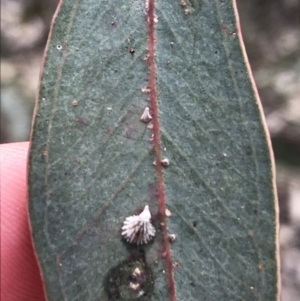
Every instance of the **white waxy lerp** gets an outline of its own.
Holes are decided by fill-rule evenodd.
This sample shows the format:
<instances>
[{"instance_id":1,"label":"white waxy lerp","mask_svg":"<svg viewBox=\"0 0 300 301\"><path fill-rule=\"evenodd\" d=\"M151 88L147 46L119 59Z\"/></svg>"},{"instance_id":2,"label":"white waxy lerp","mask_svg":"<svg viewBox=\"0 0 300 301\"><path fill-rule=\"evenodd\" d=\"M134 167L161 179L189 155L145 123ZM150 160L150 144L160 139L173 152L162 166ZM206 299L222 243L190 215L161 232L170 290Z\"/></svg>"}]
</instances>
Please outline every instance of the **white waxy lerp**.
<instances>
[{"instance_id":1,"label":"white waxy lerp","mask_svg":"<svg viewBox=\"0 0 300 301\"><path fill-rule=\"evenodd\" d=\"M149 206L147 204L144 209L139 215L135 215L127 217L124 222L122 228L122 235L129 243L133 243L138 245L143 244L147 244L155 235L155 229L153 225L151 223L151 214L149 210Z\"/></svg>"},{"instance_id":2,"label":"white waxy lerp","mask_svg":"<svg viewBox=\"0 0 300 301\"><path fill-rule=\"evenodd\" d=\"M140 119L142 122L147 123L151 121L152 120L152 116L150 114L149 107L146 107Z\"/></svg>"}]
</instances>

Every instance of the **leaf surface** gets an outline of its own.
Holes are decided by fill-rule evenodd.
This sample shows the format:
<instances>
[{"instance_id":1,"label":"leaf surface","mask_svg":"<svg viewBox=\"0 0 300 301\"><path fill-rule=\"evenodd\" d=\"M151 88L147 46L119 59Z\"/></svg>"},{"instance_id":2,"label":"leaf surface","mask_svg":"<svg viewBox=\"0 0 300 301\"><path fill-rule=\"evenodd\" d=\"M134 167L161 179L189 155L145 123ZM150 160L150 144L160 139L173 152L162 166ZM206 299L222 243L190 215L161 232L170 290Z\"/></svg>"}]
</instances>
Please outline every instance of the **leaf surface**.
<instances>
[{"instance_id":1,"label":"leaf surface","mask_svg":"<svg viewBox=\"0 0 300 301\"><path fill-rule=\"evenodd\" d=\"M194 0L190 1L156 0L147 2L138 0L109 0L78 1L64 0L61 5L54 23L48 46L41 82L36 117L33 129L29 178L29 209L34 242L43 274L48 300L186 300L275 300L277 296L276 229L276 206L270 156L261 114L249 76L238 37L233 5L227 1ZM126 217L140 213L148 203L157 235L152 242L144 246L137 246L126 243L121 237L121 226ZM141 122L140 118L147 105L154 119L148 124ZM166 157L171 164L164 169L159 162ZM138 280L132 275L137 267L142 275ZM176 241L169 243L168 234L176 234ZM171 216L165 216L165 208L171 212ZM130 283L139 287L133 289Z\"/></svg>"}]
</instances>

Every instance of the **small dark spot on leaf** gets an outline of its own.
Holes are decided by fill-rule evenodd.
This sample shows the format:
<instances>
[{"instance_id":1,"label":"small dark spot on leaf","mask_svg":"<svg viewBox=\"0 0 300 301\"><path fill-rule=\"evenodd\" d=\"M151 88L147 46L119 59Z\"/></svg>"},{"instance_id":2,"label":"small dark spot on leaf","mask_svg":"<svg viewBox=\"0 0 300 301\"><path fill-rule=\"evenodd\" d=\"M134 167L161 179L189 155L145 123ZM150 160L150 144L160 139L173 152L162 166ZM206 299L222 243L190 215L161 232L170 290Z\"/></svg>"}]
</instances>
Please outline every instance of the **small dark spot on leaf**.
<instances>
[{"instance_id":1,"label":"small dark spot on leaf","mask_svg":"<svg viewBox=\"0 0 300 301\"><path fill-rule=\"evenodd\" d=\"M152 183L148 185L148 189L147 194L150 200L151 199L156 200L158 197L158 184L156 183Z\"/></svg>"},{"instance_id":2,"label":"small dark spot on leaf","mask_svg":"<svg viewBox=\"0 0 300 301\"><path fill-rule=\"evenodd\" d=\"M145 262L143 257L137 256L132 257L122 262L108 271L104 281L104 285L105 291L110 301L129 301L137 299L143 301L147 301L151 300L151 295L153 294L154 286L154 280L153 273L150 267Z\"/></svg>"},{"instance_id":3,"label":"small dark spot on leaf","mask_svg":"<svg viewBox=\"0 0 300 301\"><path fill-rule=\"evenodd\" d=\"M87 125L87 123L84 116L79 116L75 119L75 123L76 122L78 126L83 126Z\"/></svg>"},{"instance_id":4,"label":"small dark spot on leaf","mask_svg":"<svg viewBox=\"0 0 300 301\"><path fill-rule=\"evenodd\" d=\"M193 224L193 226L195 229L197 225L197 221L193 221L192 226Z\"/></svg>"},{"instance_id":5,"label":"small dark spot on leaf","mask_svg":"<svg viewBox=\"0 0 300 301\"><path fill-rule=\"evenodd\" d=\"M135 49L134 48L130 48L129 52L132 54L136 53L135 52Z\"/></svg>"},{"instance_id":6,"label":"small dark spot on leaf","mask_svg":"<svg viewBox=\"0 0 300 301\"><path fill-rule=\"evenodd\" d=\"M113 27L115 25L115 21L112 21L111 24Z\"/></svg>"},{"instance_id":7,"label":"small dark spot on leaf","mask_svg":"<svg viewBox=\"0 0 300 301\"><path fill-rule=\"evenodd\" d=\"M252 156L252 154L253 152L251 147L249 145L246 149L246 155L248 156Z\"/></svg>"},{"instance_id":8,"label":"small dark spot on leaf","mask_svg":"<svg viewBox=\"0 0 300 301\"><path fill-rule=\"evenodd\" d=\"M254 237L254 233L252 229L250 229L249 231L248 229L248 234L250 237Z\"/></svg>"}]
</instances>

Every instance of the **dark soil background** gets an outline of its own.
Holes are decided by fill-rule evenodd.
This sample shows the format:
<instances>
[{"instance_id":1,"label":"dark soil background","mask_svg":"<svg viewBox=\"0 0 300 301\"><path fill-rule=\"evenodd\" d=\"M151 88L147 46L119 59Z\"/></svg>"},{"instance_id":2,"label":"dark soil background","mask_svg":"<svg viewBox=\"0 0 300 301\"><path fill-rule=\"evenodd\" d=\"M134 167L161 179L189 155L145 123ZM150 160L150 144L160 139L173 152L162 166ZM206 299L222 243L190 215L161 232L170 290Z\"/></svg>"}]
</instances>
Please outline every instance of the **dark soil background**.
<instances>
[{"instance_id":1,"label":"dark soil background","mask_svg":"<svg viewBox=\"0 0 300 301\"><path fill-rule=\"evenodd\" d=\"M282 301L295 301L300 300L300 0L237 0L244 40L249 59L264 109L266 120L271 134L276 163L278 193L280 205L280 239L282 283ZM52 17L57 6L58 0L1 0L1 131L0 142L4 143L28 140L35 98L37 91L40 67Z\"/></svg>"}]
</instances>

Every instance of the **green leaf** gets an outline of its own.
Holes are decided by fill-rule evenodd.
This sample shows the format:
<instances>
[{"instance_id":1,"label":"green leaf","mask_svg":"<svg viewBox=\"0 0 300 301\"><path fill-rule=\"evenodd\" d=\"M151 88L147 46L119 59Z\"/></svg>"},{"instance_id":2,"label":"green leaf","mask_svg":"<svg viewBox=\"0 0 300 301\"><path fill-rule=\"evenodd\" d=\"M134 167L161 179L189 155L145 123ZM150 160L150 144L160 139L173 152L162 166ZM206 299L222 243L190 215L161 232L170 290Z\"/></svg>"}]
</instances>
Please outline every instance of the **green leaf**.
<instances>
[{"instance_id":1,"label":"green leaf","mask_svg":"<svg viewBox=\"0 0 300 301\"><path fill-rule=\"evenodd\" d=\"M54 22L45 59L32 138L29 177L29 208L33 239L42 271L48 300L151 300L155 301L176 300L273 300L277 298L278 269L276 261L277 217L271 159L259 103L255 96L243 53L235 17L235 4L221 0L150 0L148 9L143 0L63 0ZM142 247L127 243L121 236L121 226L126 217L139 213L147 203L150 208L156 232L154 240ZM139 120L147 105L153 117L153 128ZM171 164L164 168L159 162L166 157ZM176 234L175 242L169 243L168 234ZM165 208L172 213L166 217ZM137 268L139 277L133 275Z\"/></svg>"}]
</instances>

